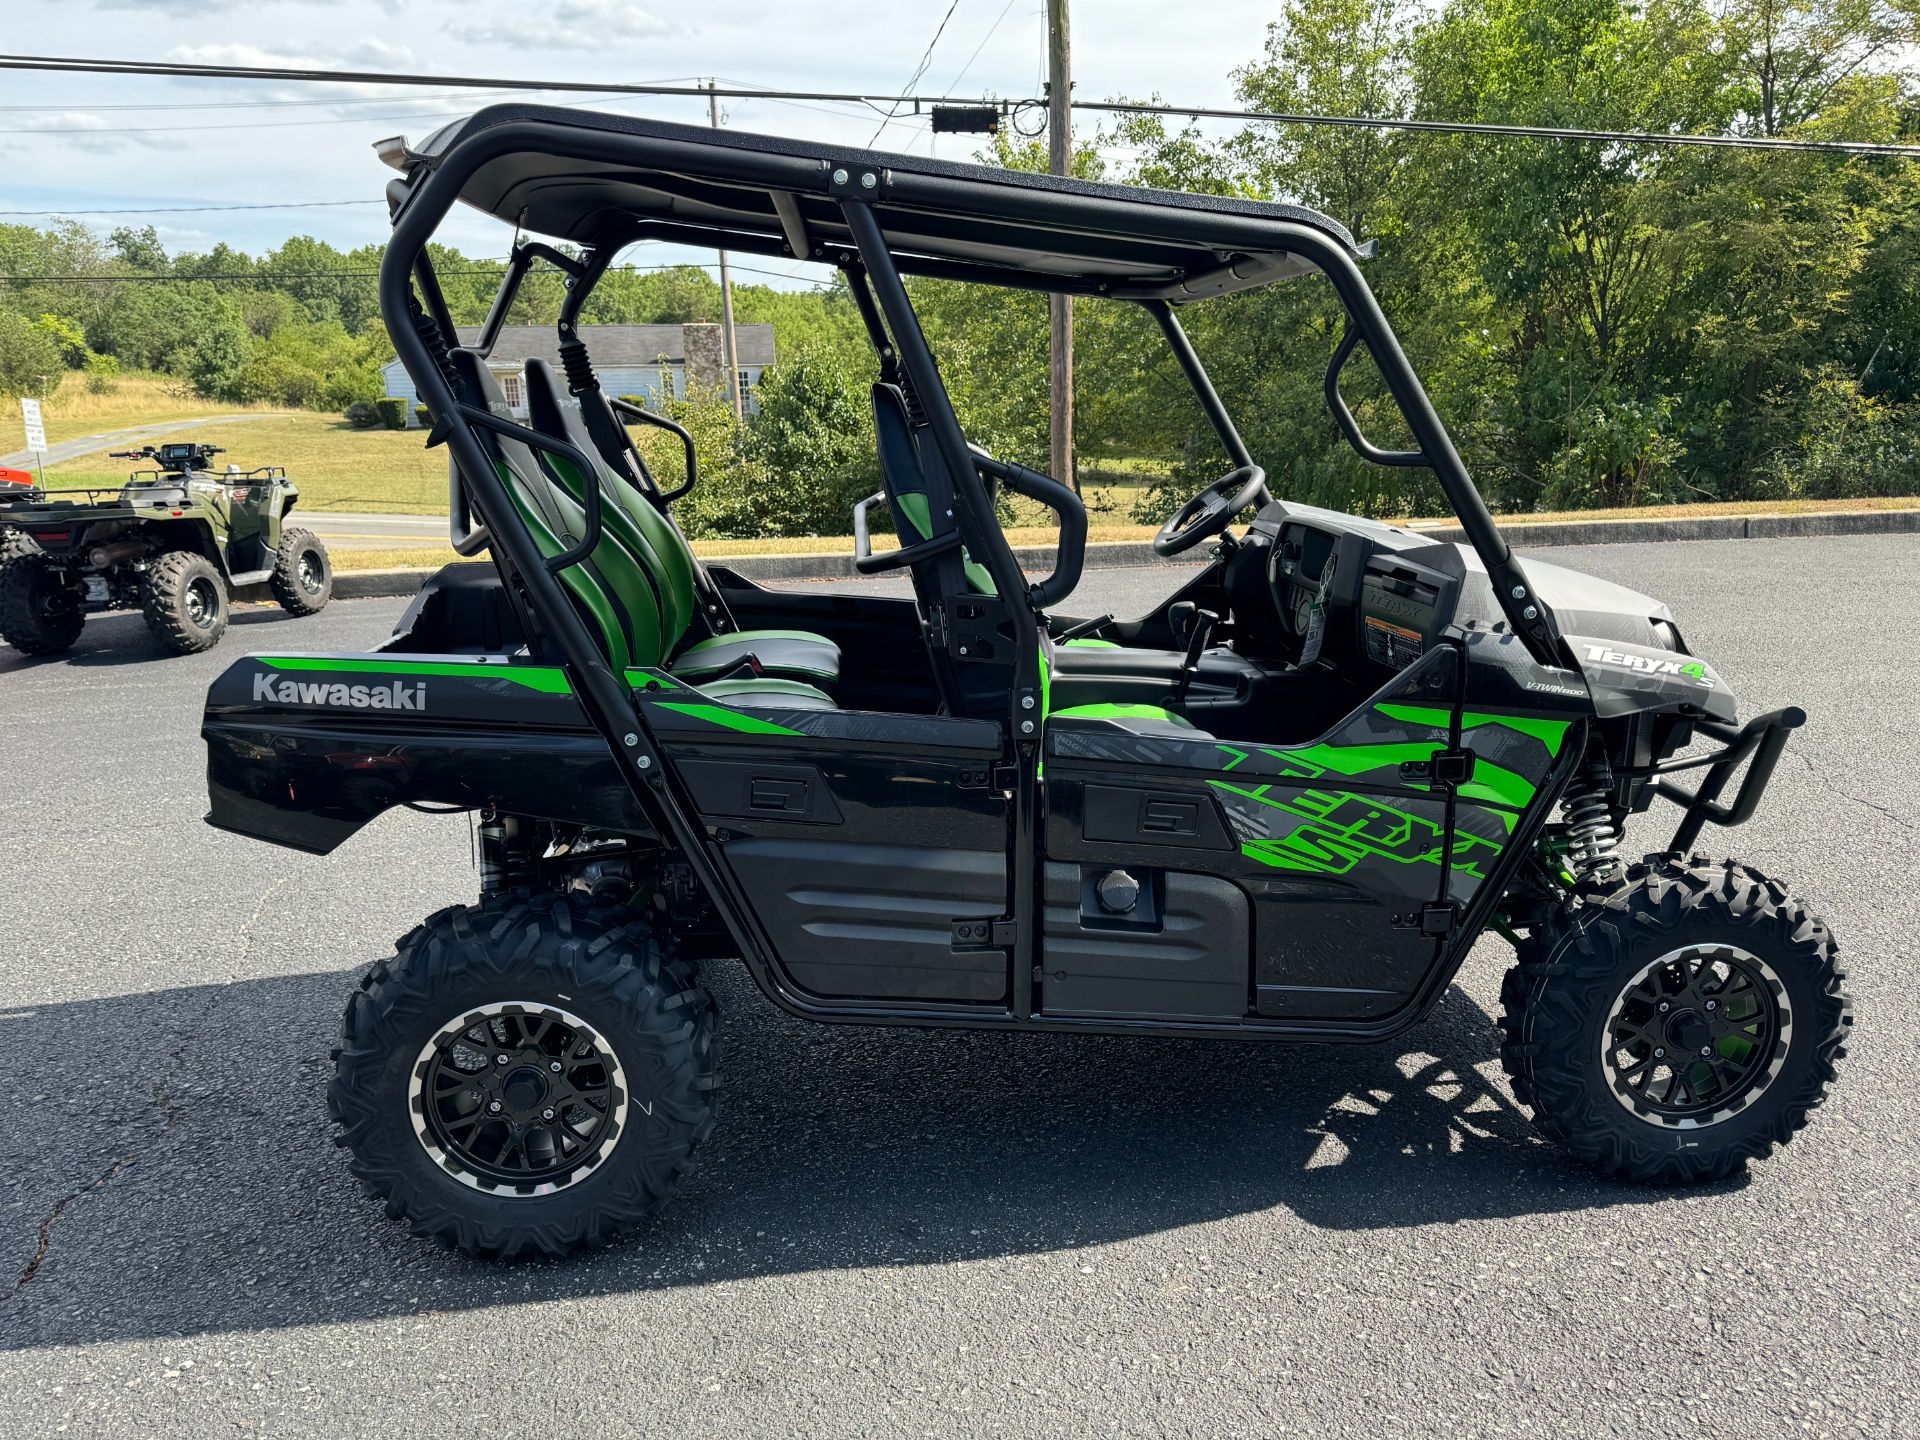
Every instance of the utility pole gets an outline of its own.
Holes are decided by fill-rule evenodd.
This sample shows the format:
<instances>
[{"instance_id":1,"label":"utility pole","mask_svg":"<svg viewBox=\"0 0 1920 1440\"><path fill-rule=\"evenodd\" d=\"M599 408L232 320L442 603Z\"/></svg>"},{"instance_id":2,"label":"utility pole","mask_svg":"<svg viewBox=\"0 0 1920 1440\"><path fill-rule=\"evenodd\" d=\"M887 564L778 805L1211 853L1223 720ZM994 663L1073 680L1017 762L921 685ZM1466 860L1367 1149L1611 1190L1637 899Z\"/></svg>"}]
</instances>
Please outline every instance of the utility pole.
<instances>
[{"instance_id":1,"label":"utility pole","mask_svg":"<svg viewBox=\"0 0 1920 1440\"><path fill-rule=\"evenodd\" d=\"M1073 453L1073 322L1071 296L1057 293L1050 295L1050 389L1051 466L1053 476L1077 491ZM1070 55L1067 0L1048 0L1049 108L1049 170L1058 177L1070 175L1072 159L1070 124Z\"/></svg>"},{"instance_id":2,"label":"utility pole","mask_svg":"<svg viewBox=\"0 0 1920 1440\"><path fill-rule=\"evenodd\" d=\"M728 255L722 248L718 253L723 305L723 351L727 374L728 392L737 422L744 422L744 416ZM709 80L710 123L713 129L721 127L717 96L717 81Z\"/></svg>"}]
</instances>

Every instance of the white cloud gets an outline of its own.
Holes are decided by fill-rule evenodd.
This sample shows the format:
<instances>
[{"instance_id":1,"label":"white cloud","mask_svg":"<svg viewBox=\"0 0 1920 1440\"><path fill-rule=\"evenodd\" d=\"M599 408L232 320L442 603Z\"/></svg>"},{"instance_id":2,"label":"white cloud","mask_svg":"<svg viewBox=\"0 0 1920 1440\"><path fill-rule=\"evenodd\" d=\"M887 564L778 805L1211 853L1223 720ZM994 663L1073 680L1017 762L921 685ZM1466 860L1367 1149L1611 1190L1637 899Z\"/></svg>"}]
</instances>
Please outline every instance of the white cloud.
<instances>
[{"instance_id":1,"label":"white cloud","mask_svg":"<svg viewBox=\"0 0 1920 1440\"><path fill-rule=\"evenodd\" d=\"M135 145L151 149L178 149L179 142L125 130L124 123L94 112L80 111L41 112L25 118L19 128L27 133L40 135L40 144L56 144L92 154L111 154Z\"/></svg>"},{"instance_id":2,"label":"white cloud","mask_svg":"<svg viewBox=\"0 0 1920 1440\"><path fill-rule=\"evenodd\" d=\"M364 39L343 48L297 45L278 51L247 44L222 44L175 46L165 58L176 63L271 68L323 68L412 70L417 62L411 49L375 39Z\"/></svg>"},{"instance_id":3,"label":"white cloud","mask_svg":"<svg viewBox=\"0 0 1920 1440\"><path fill-rule=\"evenodd\" d=\"M599 49L631 41L662 38L681 33L682 26L628 0L564 0L551 11L551 17L533 21L477 22L449 22L445 31L456 39L473 44L552 49Z\"/></svg>"},{"instance_id":4,"label":"white cloud","mask_svg":"<svg viewBox=\"0 0 1920 1440\"><path fill-rule=\"evenodd\" d=\"M95 9L107 10L151 11L171 18L186 19L225 13L262 4L264 0L94 0ZM398 10L401 0L375 0L385 12L394 13ZM302 4L332 4L332 0L302 0Z\"/></svg>"}]
</instances>

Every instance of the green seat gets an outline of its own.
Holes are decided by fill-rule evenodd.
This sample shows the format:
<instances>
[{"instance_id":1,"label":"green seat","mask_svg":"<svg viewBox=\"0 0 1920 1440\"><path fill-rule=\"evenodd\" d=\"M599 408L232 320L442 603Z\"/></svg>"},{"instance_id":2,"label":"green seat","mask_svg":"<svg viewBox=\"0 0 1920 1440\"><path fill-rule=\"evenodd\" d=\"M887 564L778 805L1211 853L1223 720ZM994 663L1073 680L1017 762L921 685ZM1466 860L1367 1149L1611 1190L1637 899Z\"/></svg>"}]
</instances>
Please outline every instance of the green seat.
<instances>
[{"instance_id":1,"label":"green seat","mask_svg":"<svg viewBox=\"0 0 1920 1440\"><path fill-rule=\"evenodd\" d=\"M630 481L600 465L602 539L582 561L559 572L558 579L600 641L610 665L617 670L659 667L682 643L692 620L694 602L690 553L674 531ZM569 549L585 533L584 484L576 464L561 456L539 454L518 439L483 433L503 484L543 556ZM799 632L772 632L774 637L757 642L745 631L734 649L689 647L695 663L681 677L695 683L736 670L771 671L753 650L795 644L814 662L806 674L822 679L838 678L838 648L819 636L795 643L776 639ZM755 675L721 683L732 686L716 699L744 706L760 703L812 709L833 701L808 682L785 690L779 677ZM456 349L451 360L463 388L504 418L510 415L505 397L479 355ZM583 434L564 436L590 460L597 458Z\"/></svg>"},{"instance_id":2,"label":"green seat","mask_svg":"<svg viewBox=\"0 0 1920 1440\"><path fill-rule=\"evenodd\" d=\"M534 429L570 443L595 465L601 493L601 540L587 557L558 576L616 669L664 667L694 683L734 675L750 677L791 675L808 682L832 683L839 673L839 651L828 639L799 632L743 632L685 644L696 615L694 559L684 539L633 482L599 458L574 406L565 403L548 366L529 361L527 378ZM572 460L549 452L537 452L516 438L489 434L484 437L506 489L544 556L561 553L585 532L585 480ZM456 349L451 358L463 388L502 417L510 414L504 395L479 355Z\"/></svg>"}]
</instances>

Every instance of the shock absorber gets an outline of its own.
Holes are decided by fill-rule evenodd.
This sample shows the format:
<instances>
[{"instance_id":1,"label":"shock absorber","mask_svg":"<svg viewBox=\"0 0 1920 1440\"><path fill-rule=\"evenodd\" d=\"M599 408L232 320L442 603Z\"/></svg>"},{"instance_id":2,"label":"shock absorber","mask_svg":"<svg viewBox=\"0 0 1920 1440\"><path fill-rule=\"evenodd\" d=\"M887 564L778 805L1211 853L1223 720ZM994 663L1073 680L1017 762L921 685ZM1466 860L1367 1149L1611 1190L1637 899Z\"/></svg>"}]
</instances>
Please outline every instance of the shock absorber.
<instances>
[{"instance_id":1,"label":"shock absorber","mask_svg":"<svg viewBox=\"0 0 1920 1440\"><path fill-rule=\"evenodd\" d=\"M503 816L490 809L483 813L477 829L477 855L481 896L487 900L531 880L531 864L527 846L524 822L517 816Z\"/></svg>"},{"instance_id":2,"label":"shock absorber","mask_svg":"<svg viewBox=\"0 0 1920 1440\"><path fill-rule=\"evenodd\" d=\"M1621 835L1611 798L1613 784L1610 768L1603 754L1594 753L1570 783L1562 800L1563 816L1568 842L1567 861L1578 883L1608 882L1616 878L1624 864L1618 850Z\"/></svg>"}]
</instances>

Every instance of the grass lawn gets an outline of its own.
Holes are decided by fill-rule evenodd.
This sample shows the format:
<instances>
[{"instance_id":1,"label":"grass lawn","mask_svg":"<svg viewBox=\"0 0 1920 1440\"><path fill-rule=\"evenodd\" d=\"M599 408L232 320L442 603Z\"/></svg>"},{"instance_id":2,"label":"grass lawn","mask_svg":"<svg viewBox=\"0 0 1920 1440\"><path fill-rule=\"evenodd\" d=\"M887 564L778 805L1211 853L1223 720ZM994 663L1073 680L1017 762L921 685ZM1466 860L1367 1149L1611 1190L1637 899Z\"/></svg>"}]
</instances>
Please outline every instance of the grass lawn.
<instances>
[{"instance_id":1,"label":"grass lawn","mask_svg":"<svg viewBox=\"0 0 1920 1440\"><path fill-rule=\"evenodd\" d=\"M81 375L68 372L53 393L43 398L42 413L50 444L58 444L87 435L122 428L209 416L255 412L268 413L274 408L208 400L193 393L186 383L164 376L133 374L118 377L110 394L90 394ZM0 451L11 452L25 443L21 437L19 401L10 397L0 397Z\"/></svg>"},{"instance_id":2,"label":"grass lawn","mask_svg":"<svg viewBox=\"0 0 1920 1440\"><path fill-rule=\"evenodd\" d=\"M446 456L425 450L423 431L354 430L338 415L208 402L163 376L122 376L112 394L90 394L78 376L69 375L44 407L46 426L52 443L117 429L206 416L258 414L239 424L198 426L178 437L225 447L225 460L247 467L282 465L300 489L300 509L429 514L446 512ZM1083 483L1090 510L1091 542L1144 541L1154 530L1128 521L1131 504L1145 486L1166 473L1170 463L1150 457L1096 454L1085 461ZM1732 502L1496 517L1504 523L1920 508L1920 498L1877 498L1841 501L1796 500ZM699 541L698 552L712 559L769 554L839 554L851 551L850 537L819 537ZM336 549L336 564L344 570L438 565L454 558L445 547L425 546L385 549ZM118 484L131 467L106 457L109 448L48 468L50 485ZM1048 546L1056 537L1039 507L1020 501L1009 537L1015 545ZM0 437L19 428L18 402L0 398ZM876 536L876 546L889 547L892 537ZM1412 523L1449 523L1446 516Z\"/></svg>"},{"instance_id":3,"label":"grass lawn","mask_svg":"<svg viewBox=\"0 0 1920 1440\"><path fill-rule=\"evenodd\" d=\"M1746 514L1794 514L1842 511L1920 509L1920 497L1883 497L1852 500L1801 500L1719 503L1574 512L1547 512L1497 517L1498 523L1513 524L1589 520L1721 517ZM762 555L851 554L850 536L697 541L694 548L703 557L711 560ZM335 549L334 560L339 570L435 567L458 558L446 547L425 546L384 549ZM1139 542L1151 539L1154 527L1096 522L1089 526L1089 543ZM1014 526L1005 532L1015 546L1052 546L1057 536L1051 528ZM895 549L894 536L875 535L875 549ZM1454 523L1449 516L1409 523L1447 525Z\"/></svg>"}]
</instances>

